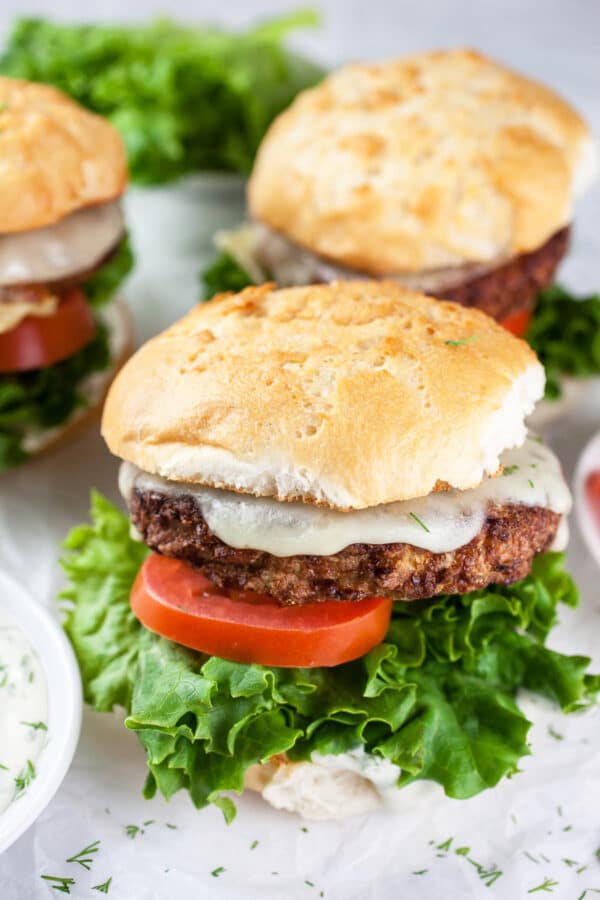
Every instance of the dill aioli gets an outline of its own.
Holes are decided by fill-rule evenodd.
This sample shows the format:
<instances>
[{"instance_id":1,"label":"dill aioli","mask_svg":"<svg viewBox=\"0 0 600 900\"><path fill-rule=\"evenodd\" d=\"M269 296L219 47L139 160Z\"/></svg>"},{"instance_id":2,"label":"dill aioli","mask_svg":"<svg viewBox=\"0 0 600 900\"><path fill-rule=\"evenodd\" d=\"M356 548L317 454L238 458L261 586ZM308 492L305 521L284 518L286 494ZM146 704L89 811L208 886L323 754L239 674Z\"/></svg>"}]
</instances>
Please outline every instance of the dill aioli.
<instances>
[{"instance_id":1,"label":"dill aioli","mask_svg":"<svg viewBox=\"0 0 600 900\"><path fill-rule=\"evenodd\" d=\"M46 742L48 705L46 680L38 658L22 631L6 613L0 609L0 814L14 801L24 794L35 777L37 760Z\"/></svg>"}]
</instances>

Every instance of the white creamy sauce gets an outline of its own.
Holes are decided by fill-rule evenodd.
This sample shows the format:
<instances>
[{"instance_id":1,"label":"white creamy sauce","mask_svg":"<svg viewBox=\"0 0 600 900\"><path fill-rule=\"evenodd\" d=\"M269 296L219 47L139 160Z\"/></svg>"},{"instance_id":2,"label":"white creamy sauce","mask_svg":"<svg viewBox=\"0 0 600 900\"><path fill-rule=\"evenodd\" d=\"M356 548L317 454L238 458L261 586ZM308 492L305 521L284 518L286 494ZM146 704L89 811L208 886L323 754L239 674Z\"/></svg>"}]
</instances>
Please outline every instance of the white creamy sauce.
<instances>
[{"instance_id":1,"label":"white creamy sauce","mask_svg":"<svg viewBox=\"0 0 600 900\"><path fill-rule=\"evenodd\" d=\"M312 283L369 278L374 276L332 262L304 248L263 224L257 222L235 230L218 232L215 242L219 249L228 252L253 279L257 284L270 278L282 286L304 285ZM388 278L409 289L427 292L439 292L480 276L501 265L504 260L500 258L489 264L467 264L433 270L424 270L412 273L389 273L382 277Z\"/></svg>"},{"instance_id":2,"label":"white creamy sauce","mask_svg":"<svg viewBox=\"0 0 600 900\"><path fill-rule=\"evenodd\" d=\"M387 759L369 754L360 746L346 753L335 755L324 755L313 753L310 762L276 764L263 766L258 779L258 788L265 800L278 809L285 809L309 819L330 819L365 814L392 800L397 793L397 783L401 770Z\"/></svg>"},{"instance_id":3,"label":"white creamy sauce","mask_svg":"<svg viewBox=\"0 0 600 900\"><path fill-rule=\"evenodd\" d=\"M37 656L19 627L0 609L0 813L26 792L31 781L35 778L36 762L47 740L47 720L48 710L47 687L43 671Z\"/></svg>"},{"instance_id":4,"label":"white creamy sauce","mask_svg":"<svg viewBox=\"0 0 600 900\"><path fill-rule=\"evenodd\" d=\"M108 203L82 209L50 226L25 232L0 235L0 285L56 281L87 270L95 266L116 244L124 232L124 221L119 201Z\"/></svg>"},{"instance_id":5,"label":"white creamy sauce","mask_svg":"<svg viewBox=\"0 0 600 900\"><path fill-rule=\"evenodd\" d=\"M564 516L571 508L571 497L558 461L549 448L530 436L522 447L507 451L502 455L503 475L485 479L477 488L463 491L454 490L435 492L423 498L387 504L365 509L342 512L299 502L286 502L210 488L195 484L174 482L146 473L129 463L122 464L119 480L122 493L126 500L134 489L193 496L209 528L221 541L234 548L261 550L280 557L296 555L332 555L355 543L379 544L390 543L405 543L437 553L452 551L470 542L482 529L489 505L517 504L545 508Z\"/></svg>"}]
</instances>

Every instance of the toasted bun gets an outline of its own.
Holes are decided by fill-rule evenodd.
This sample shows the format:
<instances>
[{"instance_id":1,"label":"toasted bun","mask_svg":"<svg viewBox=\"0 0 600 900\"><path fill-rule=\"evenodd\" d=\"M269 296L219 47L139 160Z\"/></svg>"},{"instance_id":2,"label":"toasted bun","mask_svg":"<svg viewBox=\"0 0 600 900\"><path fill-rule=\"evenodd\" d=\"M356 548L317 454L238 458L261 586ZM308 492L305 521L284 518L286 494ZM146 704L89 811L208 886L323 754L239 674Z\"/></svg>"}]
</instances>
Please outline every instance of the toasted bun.
<instances>
[{"instance_id":1,"label":"toasted bun","mask_svg":"<svg viewBox=\"0 0 600 900\"><path fill-rule=\"evenodd\" d=\"M36 456L61 446L88 425L97 420L111 381L134 350L133 331L131 315L125 302L117 298L113 303L110 310L106 310L106 320L111 330L110 335L111 362L108 368L91 376L94 380L88 399L88 405L77 409L62 425L30 434L25 438L25 446L30 456Z\"/></svg>"},{"instance_id":2,"label":"toasted bun","mask_svg":"<svg viewBox=\"0 0 600 900\"><path fill-rule=\"evenodd\" d=\"M101 430L112 452L144 470L177 481L188 481L285 500L298 499L344 509L359 508L426 495L441 485L467 489L479 484L484 474L497 472L500 452L525 440L524 419L544 391L544 371L532 350L480 312L408 291L392 283L362 281L275 290L272 284L248 288L236 295L224 295L197 307L175 325L143 346L123 369L109 392Z\"/></svg>"},{"instance_id":3,"label":"toasted bun","mask_svg":"<svg viewBox=\"0 0 600 900\"><path fill-rule=\"evenodd\" d=\"M260 148L247 193L252 215L300 245L336 263L376 275L407 273L475 263L490 263L536 249L571 219L573 198L590 184L595 172L595 148L589 131L580 116L553 92L468 49L424 54L380 64L355 64L342 69L314 88L303 92L272 125Z\"/></svg>"},{"instance_id":4,"label":"toasted bun","mask_svg":"<svg viewBox=\"0 0 600 900\"><path fill-rule=\"evenodd\" d=\"M123 193L127 178L127 167L124 147L118 132L104 119L87 111L58 90L49 86L0 77L0 233L18 232L39 228L54 223L75 210L114 199Z\"/></svg>"}]
</instances>

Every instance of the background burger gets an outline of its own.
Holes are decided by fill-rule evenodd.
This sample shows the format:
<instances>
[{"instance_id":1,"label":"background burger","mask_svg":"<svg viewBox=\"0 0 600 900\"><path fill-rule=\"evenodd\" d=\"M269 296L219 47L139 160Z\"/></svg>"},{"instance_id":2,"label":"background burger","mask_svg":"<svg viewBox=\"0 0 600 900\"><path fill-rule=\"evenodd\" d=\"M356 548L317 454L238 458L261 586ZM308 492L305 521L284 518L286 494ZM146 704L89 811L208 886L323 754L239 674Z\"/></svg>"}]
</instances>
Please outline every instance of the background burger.
<instances>
[{"instance_id":1,"label":"background burger","mask_svg":"<svg viewBox=\"0 0 600 900\"><path fill-rule=\"evenodd\" d=\"M53 443L84 411L100 404L112 375L128 351L129 321L123 306L106 305L133 264L119 201L128 177L121 138L109 123L86 111L54 88L0 77L0 472Z\"/></svg>"},{"instance_id":2,"label":"background burger","mask_svg":"<svg viewBox=\"0 0 600 900\"><path fill-rule=\"evenodd\" d=\"M470 50L426 53L378 64L357 64L340 69L314 88L304 91L273 124L260 147L248 188L248 211L253 224L216 239L223 253L205 275L209 294L267 280L288 285L358 278L390 278L407 287L483 310L520 337L527 334L548 369L551 394L558 390L554 373L589 374L600 369L592 341L600 315L600 303L576 306L562 290L546 291L569 244L574 202L590 185L596 172L596 148L585 122L568 104L550 90Z\"/></svg>"},{"instance_id":3,"label":"background burger","mask_svg":"<svg viewBox=\"0 0 600 900\"><path fill-rule=\"evenodd\" d=\"M136 353L113 382L105 407L102 432L112 452L123 459L120 481L128 516L95 494L92 525L75 528L68 541L68 631L79 659L87 701L101 711L122 705L148 756L147 796L187 789L197 807L216 802L230 818L235 808L224 792L258 788L273 805L319 818L363 812L378 804L383 793L420 778L433 779L453 798L470 797L518 770L530 724L516 702L520 687L544 694L568 711L587 703L600 682L585 672L588 659L557 654L544 645L560 602L576 603L576 589L561 565L570 498L557 459L539 440L526 436L524 421L543 392L544 372L530 348L479 311L432 299L388 282L346 282L278 290L267 284L199 307Z\"/></svg>"}]
</instances>

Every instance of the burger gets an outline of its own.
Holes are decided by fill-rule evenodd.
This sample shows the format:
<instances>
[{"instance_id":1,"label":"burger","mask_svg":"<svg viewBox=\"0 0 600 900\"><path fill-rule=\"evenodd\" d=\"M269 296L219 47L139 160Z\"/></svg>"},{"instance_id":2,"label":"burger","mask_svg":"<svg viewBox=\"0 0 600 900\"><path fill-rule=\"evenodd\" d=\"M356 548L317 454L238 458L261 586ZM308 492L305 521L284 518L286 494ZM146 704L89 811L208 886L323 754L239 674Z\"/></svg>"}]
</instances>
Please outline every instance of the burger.
<instances>
[{"instance_id":1,"label":"burger","mask_svg":"<svg viewBox=\"0 0 600 900\"><path fill-rule=\"evenodd\" d=\"M232 817L231 791L258 790L271 804L315 819L363 813L417 778L434 780L451 798L469 798L515 772L527 749L529 723L517 702L522 687L550 698L567 712L589 703L600 681L586 672L589 659L560 654L544 646L561 601L574 606L578 592L562 565L570 498L557 458L523 424L544 389L544 371L529 347L478 310L433 299L389 282L364 280L282 289L264 285L213 299L143 346L122 369L109 391L101 427L110 451L123 460L119 478L127 515L95 493L91 525L77 527L67 540L66 627L80 662L86 700L99 711L122 706L148 757L147 796L187 790L198 808L214 802Z\"/></svg>"},{"instance_id":2,"label":"burger","mask_svg":"<svg viewBox=\"0 0 600 900\"><path fill-rule=\"evenodd\" d=\"M548 367L550 396L558 394L558 373L591 374L600 368L591 340L600 316L600 303L575 305L559 288L548 290L569 244L574 202L592 183L596 169L596 148L589 130L577 112L550 90L469 49L426 53L381 63L351 65L334 72L319 85L303 92L275 121L262 141L247 189L250 224L215 237L221 255L204 274L208 294L270 280L285 286L361 278L389 278L409 288L483 310L520 337L526 334Z\"/></svg>"},{"instance_id":3,"label":"burger","mask_svg":"<svg viewBox=\"0 0 600 900\"><path fill-rule=\"evenodd\" d=\"M128 351L130 322L123 306L108 303L133 264L119 202L127 181L126 159L120 137L112 126L79 106L53 87L0 77L0 471L5 470L52 444L102 400L109 382Z\"/></svg>"}]
</instances>

